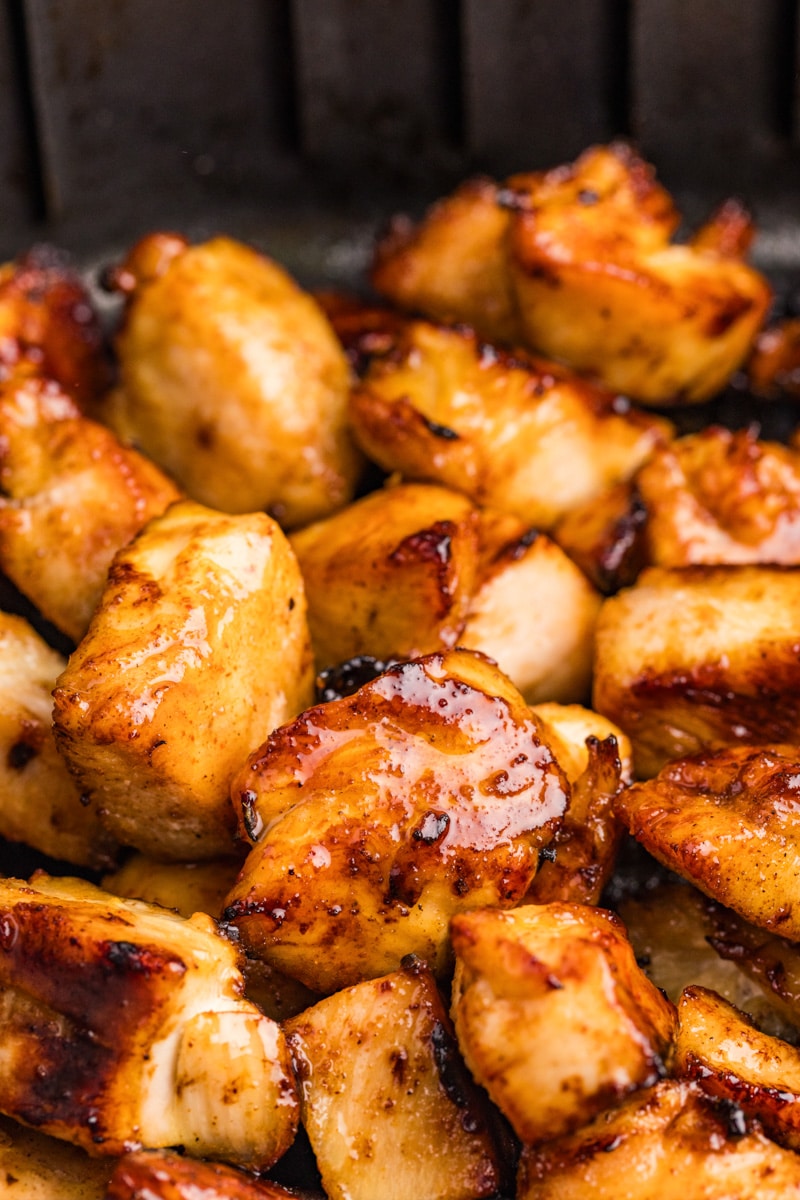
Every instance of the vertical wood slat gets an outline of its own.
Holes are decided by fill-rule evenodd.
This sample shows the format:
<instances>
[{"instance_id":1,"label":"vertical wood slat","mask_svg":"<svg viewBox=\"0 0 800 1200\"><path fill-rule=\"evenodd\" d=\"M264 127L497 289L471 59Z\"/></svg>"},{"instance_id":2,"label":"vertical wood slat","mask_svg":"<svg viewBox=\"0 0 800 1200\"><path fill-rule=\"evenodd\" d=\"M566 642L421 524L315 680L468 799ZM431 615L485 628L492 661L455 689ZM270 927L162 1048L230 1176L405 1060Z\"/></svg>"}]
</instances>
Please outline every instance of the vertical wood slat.
<instances>
[{"instance_id":1,"label":"vertical wood slat","mask_svg":"<svg viewBox=\"0 0 800 1200\"><path fill-rule=\"evenodd\" d=\"M294 11L301 138L303 148L314 160L335 167L371 167L379 172L394 170L406 177L418 176L432 165L452 162L457 98L453 93L453 55L459 44L454 5L444 0L392 0L391 4L374 0L295 0Z\"/></svg>"},{"instance_id":2,"label":"vertical wood slat","mask_svg":"<svg viewBox=\"0 0 800 1200\"><path fill-rule=\"evenodd\" d=\"M199 4L192 0L119 0L24 0L49 215L60 216L92 206L102 224L104 206L113 205L125 212L162 195L174 202L199 189L234 185L243 177L262 170L271 152L277 153L281 134L270 114L277 111L264 76L265 45L283 0L238 0L235 5Z\"/></svg>"},{"instance_id":3,"label":"vertical wood slat","mask_svg":"<svg viewBox=\"0 0 800 1200\"><path fill-rule=\"evenodd\" d=\"M792 5L776 0L636 0L632 36L633 60L633 131L647 155L691 185L726 178L735 186L776 154L786 115L779 111L785 89L786 33L792 25Z\"/></svg>"},{"instance_id":4,"label":"vertical wood slat","mask_svg":"<svg viewBox=\"0 0 800 1200\"><path fill-rule=\"evenodd\" d=\"M491 0L464 0L465 123L469 149L480 164L497 173L551 166L572 158L591 142L602 141L622 132L621 100L625 89L625 20L628 6L618 0Z\"/></svg>"}]
</instances>

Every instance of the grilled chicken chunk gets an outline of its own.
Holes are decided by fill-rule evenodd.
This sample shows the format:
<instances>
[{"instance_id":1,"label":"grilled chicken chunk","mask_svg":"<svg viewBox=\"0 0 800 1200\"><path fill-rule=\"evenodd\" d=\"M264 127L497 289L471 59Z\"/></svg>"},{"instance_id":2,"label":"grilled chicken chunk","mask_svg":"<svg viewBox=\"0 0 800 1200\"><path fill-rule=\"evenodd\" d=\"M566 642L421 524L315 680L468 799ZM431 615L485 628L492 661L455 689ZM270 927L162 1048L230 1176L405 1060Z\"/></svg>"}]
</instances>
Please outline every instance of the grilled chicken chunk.
<instances>
[{"instance_id":1,"label":"grilled chicken chunk","mask_svg":"<svg viewBox=\"0 0 800 1200\"><path fill-rule=\"evenodd\" d=\"M695 1081L705 1094L737 1105L747 1116L755 1118L774 1140L795 1150L800 1149L800 1049L760 1031L737 1009L712 991L694 985L684 991L678 1006L679 1024L674 1064L676 1074Z\"/></svg>"},{"instance_id":2,"label":"grilled chicken chunk","mask_svg":"<svg viewBox=\"0 0 800 1200\"><path fill-rule=\"evenodd\" d=\"M670 763L652 780L634 785L617 795L617 808L630 831L657 859L695 884L699 889L753 923L791 940L800 940L800 746L740 747L697 755Z\"/></svg>"},{"instance_id":3,"label":"grilled chicken chunk","mask_svg":"<svg viewBox=\"0 0 800 1200\"><path fill-rule=\"evenodd\" d=\"M218 935L211 919L199 914L188 921L153 906L115 898L86 882L38 875L30 885L17 880L0 880L0 1111L99 1155L117 1155L140 1146L162 1147L183 1144L190 1152L265 1169L283 1153L293 1139L297 1118L297 1100L287 1052L279 1027L243 998L235 948Z\"/></svg>"},{"instance_id":4,"label":"grilled chicken chunk","mask_svg":"<svg viewBox=\"0 0 800 1200\"><path fill-rule=\"evenodd\" d=\"M85 792L102 808L105 825L119 841L160 858L191 861L234 853L234 817L228 793L231 777L250 749L311 701L313 675L302 580L293 553L277 524L264 514L228 516L184 500L170 508L114 559L104 596L88 632L56 685L54 717L57 743Z\"/></svg>"},{"instance_id":5,"label":"grilled chicken chunk","mask_svg":"<svg viewBox=\"0 0 800 1200\"><path fill-rule=\"evenodd\" d=\"M612 594L624 587L631 586L648 563L646 532L648 512L631 480L612 486L598 496L571 510L558 522L553 531L553 537L603 594Z\"/></svg>"},{"instance_id":6,"label":"grilled chicken chunk","mask_svg":"<svg viewBox=\"0 0 800 1200\"><path fill-rule=\"evenodd\" d=\"M104 1200L317 1200L294 1189L289 1190L272 1181L257 1179L226 1166L183 1157L167 1151L144 1150L125 1155L115 1170L104 1195Z\"/></svg>"},{"instance_id":7,"label":"grilled chicken chunk","mask_svg":"<svg viewBox=\"0 0 800 1200\"><path fill-rule=\"evenodd\" d=\"M509 1185L510 1149L497 1135L498 1123L485 1096L475 1086L460 1059L449 1019L430 971L418 963L398 972L339 991L285 1025L300 1084L302 1119L314 1150L325 1191L330 1200L404 1200L417 1196L432 1200L473 1200L496 1195Z\"/></svg>"},{"instance_id":8,"label":"grilled chicken chunk","mask_svg":"<svg viewBox=\"0 0 800 1200\"><path fill-rule=\"evenodd\" d=\"M115 1165L108 1160L91 1158L81 1149L27 1128L8 1118L0 1117L0 1187L5 1200L105 1200L107 1182Z\"/></svg>"},{"instance_id":9,"label":"grilled chicken chunk","mask_svg":"<svg viewBox=\"0 0 800 1200\"><path fill-rule=\"evenodd\" d=\"M411 320L395 338L391 351L374 357L351 397L350 414L355 436L367 454L385 470L398 471L407 479L441 483L468 494L476 503L515 514L528 523L548 530L569 509L590 499L610 485L631 476L659 442L670 436L671 426L661 418L631 410L627 402L588 383L555 364L481 343L471 331Z\"/></svg>"},{"instance_id":10,"label":"grilled chicken chunk","mask_svg":"<svg viewBox=\"0 0 800 1200\"><path fill-rule=\"evenodd\" d=\"M621 779L626 785L632 781L632 754L630 741L618 726L601 715L580 705L546 702L533 705L532 710L535 716L545 724L554 752L571 785L585 773L590 763L589 739L595 739L601 742L612 736L616 741L621 765Z\"/></svg>"},{"instance_id":11,"label":"grilled chicken chunk","mask_svg":"<svg viewBox=\"0 0 800 1200\"><path fill-rule=\"evenodd\" d=\"M632 740L636 773L641 777L653 776L667 761L703 750L744 743L792 742L800 720L800 663L797 652L797 630L800 626L800 572L764 566L672 568L649 568L634 586L605 601L597 622L593 707L620 726Z\"/></svg>"},{"instance_id":12,"label":"grilled chicken chunk","mask_svg":"<svg viewBox=\"0 0 800 1200\"><path fill-rule=\"evenodd\" d=\"M800 1196L800 1157L774 1144L756 1129L748 1131L735 1110L714 1104L691 1084L666 1081L633 1097L623 1107L611 1110L574 1135L523 1152L518 1183L517 1200L687 1200L780 1200Z\"/></svg>"},{"instance_id":13,"label":"grilled chicken chunk","mask_svg":"<svg viewBox=\"0 0 800 1200\"><path fill-rule=\"evenodd\" d=\"M675 1028L675 1010L638 968L622 924L609 912L577 904L526 905L507 912L486 909L455 915L450 928L457 960L453 988L453 1015L459 1042L469 1068L508 1119L523 1143L539 1142L573 1131L636 1088L649 1085L659 1079Z\"/></svg>"},{"instance_id":14,"label":"grilled chicken chunk","mask_svg":"<svg viewBox=\"0 0 800 1200\"><path fill-rule=\"evenodd\" d=\"M88 411L109 385L111 377L110 364L101 328L85 285L60 252L51 246L38 246L0 268L0 362L11 369L26 364L45 377L53 380L78 403L82 411Z\"/></svg>"},{"instance_id":15,"label":"grilled chicken chunk","mask_svg":"<svg viewBox=\"0 0 800 1200\"><path fill-rule=\"evenodd\" d=\"M760 332L746 366L749 389L757 395L768 399L795 398L800 394L800 319L793 317L769 326Z\"/></svg>"},{"instance_id":16,"label":"grilled chicken chunk","mask_svg":"<svg viewBox=\"0 0 800 1200\"><path fill-rule=\"evenodd\" d=\"M55 858L94 868L107 867L113 862L116 846L101 824L96 804L84 801L55 746L51 717L53 684L65 665L65 660L47 645L23 618L0 612L0 836L12 842L22 842Z\"/></svg>"},{"instance_id":17,"label":"grilled chicken chunk","mask_svg":"<svg viewBox=\"0 0 800 1200\"><path fill-rule=\"evenodd\" d=\"M536 872L540 848L550 841L566 807L568 785L548 745L545 732L508 679L485 657L458 650L395 666L349 697L312 708L291 724L275 731L232 782L232 798L242 814L240 831L255 843L223 917L237 927L243 947L315 990L327 993L396 968L407 953L417 953L441 973L449 963L448 921L453 912L485 905L512 906L524 897Z\"/></svg>"},{"instance_id":18,"label":"grilled chicken chunk","mask_svg":"<svg viewBox=\"0 0 800 1200\"><path fill-rule=\"evenodd\" d=\"M181 494L159 469L133 450L120 444L112 432L81 414L74 401L50 380L20 372L0 384L0 568L49 620L76 642L82 637L102 593L111 560L118 549L126 545L151 517L158 515ZM0 283L0 314L2 310L2 287Z\"/></svg>"},{"instance_id":19,"label":"grilled chicken chunk","mask_svg":"<svg viewBox=\"0 0 800 1200\"><path fill-rule=\"evenodd\" d=\"M175 235L155 234L140 241L113 275L117 287L128 296L128 310L117 340L122 385L105 409L105 419L178 480L192 498L222 511L241 513L266 509L284 525L293 526L315 520L345 504L352 496L361 463L345 425L349 374L345 357L322 311L279 266L238 242L220 236L194 248Z\"/></svg>"}]
</instances>

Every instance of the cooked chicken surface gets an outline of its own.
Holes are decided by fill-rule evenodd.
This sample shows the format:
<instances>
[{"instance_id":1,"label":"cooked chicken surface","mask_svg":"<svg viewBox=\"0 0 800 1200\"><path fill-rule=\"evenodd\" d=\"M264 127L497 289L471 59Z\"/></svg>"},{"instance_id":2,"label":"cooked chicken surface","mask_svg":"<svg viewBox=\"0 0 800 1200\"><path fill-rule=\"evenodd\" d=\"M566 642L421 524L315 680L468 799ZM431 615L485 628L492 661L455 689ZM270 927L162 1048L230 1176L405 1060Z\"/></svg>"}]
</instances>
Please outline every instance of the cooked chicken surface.
<instances>
[{"instance_id":1,"label":"cooked chicken surface","mask_svg":"<svg viewBox=\"0 0 800 1200\"><path fill-rule=\"evenodd\" d=\"M739 747L696 755L670 763L655 778L623 790L616 799L617 808L631 833L660 861L696 885L701 890L756 925L794 941L800 940L800 895L797 882L800 875L800 748L796 746Z\"/></svg>"},{"instance_id":2,"label":"cooked chicken surface","mask_svg":"<svg viewBox=\"0 0 800 1200\"><path fill-rule=\"evenodd\" d=\"M133 538L150 518L162 513L181 493L158 468L129 447L124 447L110 431L81 414L74 401L51 380L19 372L0 384L0 568L51 622L76 642L80 640L99 601L113 555Z\"/></svg>"},{"instance_id":3,"label":"cooked chicken surface","mask_svg":"<svg viewBox=\"0 0 800 1200\"><path fill-rule=\"evenodd\" d=\"M0 1186L4 1200L105 1200L107 1182L115 1165L108 1160L91 1158L81 1149L28 1128L8 1118L0 1117Z\"/></svg>"},{"instance_id":4,"label":"cooked chicken surface","mask_svg":"<svg viewBox=\"0 0 800 1200\"><path fill-rule=\"evenodd\" d=\"M114 1172L103 1200L318 1200L309 1194L287 1189L269 1180L260 1179L223 1165L182 1157L174 1152L149 1150L132 1153L123 1158Z\"/></svg>"},{"instance_id":5,"label":"cooked chicken surface","mask_svg":"<svg viewBox=\"0 0 800 1200\"><path fill-rule=\"evenodd\" d=\"M430 971L418 962L401 971L345 989L313 1006L285 1026L299 1079L303 1122L316 1156L326 1195L332 1200L404 1200L417 1196L432 1200L476 1200L506 1191L509 1181L509 1150L484 1094L474 1084L459 1056L450 1022Z\"/></svg>"},{"instance_id":6,"label":"cooked chicken surface","mask_svg":"<svg viewBox=\"0 0 800 1200\"><path fill-rule=\"evenodd\" d=\"M453 1013L459 1044L473 1074L504 1113L523 1143L541 1142L575 1130L637 1088L655 1083L664 1072L663 1061L675 1031L675 1010L639 969L621 923L610 912L577 904L530 904L506 912L490 909L457 914L450 927L457 961L453 987Z\"/></svg>"},{"instance_id":7,"label":"cooked chicken surface","mask_svg":"<svg viewBox=\"0 0 800 1200\"><path fill-rule=\"evenodd\" d=\"M774 1144L756 1129L748 1130L729 1108L717 1106L690 1084L667 1081L636 1095L620 1108L610 1110L573 1135L523 1152L518 1184L517 1200L628 1200L777 1200L800 1195L800 1157Z\"/></svg>"},{"instance_id":8,"label":"cooked chicken surface","mask_svg":"<svg viewBox=\"0 0 800 1200\"><path fill-rule=\"evenodd\" d=\"M160 908L114 898L87 882L37 875L30 885L18 880L0 880L0 994L0 1110L47 1133L75 1143L95 1155L118 1155L131 1148L185 1145L192 1153L265 1169L283 1153L293 1139L297 1120L297 1100L287 1051L279 1027L243 998L235 948L218 935L212 920L200 914L187 921Z\"/></svg>"},{"instance_id":9,"label":"cooked chicken surface","mask_svg":"<svg viewBox=\"0 0 800 1200\"><path fill-rule=\"evenodd\" d=\"M0 612L0 836L12 842L22 842L54 858L96 868L108 867L115 857L116 845L102 825L96 804L83 798L54 743L51 717L53 685L66 664L62 656L48 646L23 618Z\"/></svg>"},{"instance_id":10,"label":"cooked chicken surface","mask_svg":"<svg viewBox=\"0 0 800 1200\"><path fill-rule=\"evenodd\" d=\"M632 410L628 403L550 362L484 344L468 328L450 328L411 320L397 336L390 352L374 356L351 397L350 414L355 436L369 457L386 470L399 472L407 479L441 483L468 494L476 503L514 514L529 523L548 530L565 512L601 493L608 486L631 476L658 443L670 436L671 426L664 419Z\"/></svg>"},{"instance_id":11,"label":"cooked chicken surface","mask_svg":"<svg viewBox=\"0 0 800 1200\"><path fill-rule=\"evenodd\" d=\"M129 297L126 316L117 338L121 384L103 417L173 476L194 500L236 514L265 509L287 527L309 522L343 506L352 496L361 463L346 427L348 369L344 354L321 310L279 266L242 244L221 236L194 247L174 235L154 234L138 243L115 273L116 286Z\"/></svg>"},{"instance_id":12,"label":"cooked chicken surface","mask_svg":"<svg viewBox=\"0 0 800 1200\"><path fill-rule=\"evenodd\" d=\"M800 718L800 663L797 652L797 630L800 626L800 572L764 566L671 568L650 568L641 575L636 585L605 601L598 617L592 706L620 726L632 740L636 773L641 777L652 776L668 761L703 750L745 743L791 742L795 739Z\"/></svg>"},{"instance_id":13,"label":"cooked chicken surface","mask_svg":"<svg viewBox=\"0 0 800 1200\"><path fill-rule=\"evenodd\" d=\"M568 784L548 745L545 732L509 680L485 657L458 650L395 666L347 698L312 708L292 723L276 730L233 781L231 793L241 816L240 832L255 843L223 916L237 927L243 948L324 993L395 969L406 954L417 953L441 973L449 962L448 921L455 912L484 905L512 906L523 898L537 870L540 849L550 841L566 809Z\"/></svg>"},{"instance_id":14,"label":"cooked chicken surface","mask_svg":"<svg viewBox=\"0 0 800 1200\"><path fill-rule=\"evenodd\" d=\"M748 1116L756 1119L774 1140L795 1150L800 1149L800 1050L755 1028L743 1014L712 991L696 986L685 989L679 1003L679 1028L676 1042L675 1073L695 1081L704 1093L738 1106Z\"/></svg>"},{"instance_id":15,"label":"cooked chicken surface","mask_svg":"<svg viewBox=\"0 0 800 1200\"><path fill-rule=\"evenodd\" d=\"M580 705L546 702L533 705L532 710L537 718L545 724L559 764L572 784L585 773L590 763L589 739L595 739L601 742L612 736L616 741L621 767L621 779L626 785L632 781L632 754L630 741L620 728L599 713Z\"/></svg>"},{"instance_id":16,"label":"cooked chicken surface","mask_svg":"<svg viewBox=\"0 0 800 1200\"><path fill-rule=\"evenodd\" d=\"M264 514L227 516L185 500L173 506L115 558L104 595L88 632L56 685L54 717L57 743L82 788L102 810L104 823L119 841L159 858L191 861L233 854L234 817L228 794L230 779L249 751L273 729L308 705L312 694L312 666L302 580L293 553L277 524Z\"/></svg>"},{"instance_id":17,"label":"cooked chicken surface","mask_svg":"<svg viewBox=\"0 0 800 1200\"><path fill-rule=\"evenodd\" d=\"M645 537L648 513L631 480L612 486L598 496L570 510L554 527L553 536L558 543L603 594L613 594L622 588L632 585L648 562L648 551Z\"/></svg>"}]
</instances>

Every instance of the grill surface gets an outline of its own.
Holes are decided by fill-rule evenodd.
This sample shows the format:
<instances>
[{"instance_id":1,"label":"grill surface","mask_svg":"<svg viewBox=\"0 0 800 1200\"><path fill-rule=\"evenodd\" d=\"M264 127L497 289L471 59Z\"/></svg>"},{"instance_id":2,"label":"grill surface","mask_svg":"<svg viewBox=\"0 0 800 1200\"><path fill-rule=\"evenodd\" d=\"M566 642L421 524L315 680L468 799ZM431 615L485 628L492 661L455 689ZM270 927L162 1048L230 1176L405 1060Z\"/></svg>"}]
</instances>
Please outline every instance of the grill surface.
<instances>
[{"instance_id":1,"label":"grill surface","mask_svg":"<svg viewBox=\"0 0 800 1200\"><path fill-rule=\"evenodd\" d=\"M35 240L55 240L83 258L104 254L153 226L173 226L199 235L222 227L268 248L308 281L344 279L360 270L375 220L398 207L417 207L471 171L502 173L565 162L590 142L632 136L694 219L725 193L741 193L756 206L763 231L757 254L763 264L800 264L800 240L794 218L800 196L797 0L435 0L237 0L233 6L178 0L4 0L0 9L0 175L3 181L2 252L6 256Z\"/></svg>"}]
</instances>

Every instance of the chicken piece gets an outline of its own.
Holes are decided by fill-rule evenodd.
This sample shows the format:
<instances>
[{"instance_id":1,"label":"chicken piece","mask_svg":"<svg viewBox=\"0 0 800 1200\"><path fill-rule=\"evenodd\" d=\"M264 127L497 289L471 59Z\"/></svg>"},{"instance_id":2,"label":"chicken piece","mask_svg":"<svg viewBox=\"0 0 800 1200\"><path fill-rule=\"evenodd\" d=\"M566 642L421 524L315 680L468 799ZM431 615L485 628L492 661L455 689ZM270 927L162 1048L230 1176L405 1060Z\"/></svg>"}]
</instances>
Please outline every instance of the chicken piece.
<instances>
[{"instance_id":1,"label":"chicken piece","mask_svg":"<svg viewBox=\"0 0 800 1200\"><path fill-rule=\"evenodd\" d=\"M297 1122L297 1098L287 1049L279 1027L241 996L242 980L234 947L217 934L213 921L200 913L188 921L157 907L116 898L81 880L55 879L38 874L29 886L18 880L0 880L0 995L0 1112L81 1146L93 1155L114 1156L142 1146L161 1147L182 1144L194 1155L216 1157L257 1170L269 1167L293 1140Z\"/></svg>"},{"instance_id":2,"label":"chicken piece","mask_svg":"<svg viewBox=\"0 0 800 1200\"><path fill-rule=\"evenodd\" d=\"M0 363L13 369L23 363L58 383L84 410L88 410L112 382L110 364L101 327L88 292L79 276L71 269L62 253L51 246L36 246L13 262L0 266Z\"/></svg>"},{"instance_id":3,"label":"chicken piece","mask_svg":"<svg viewBox=\"0 0 800 1200\"><path fill-rule=\"evenodd\" d=\"M774 1140L795 1150L800 1149L800 1050L779 1039L761 1032L738 1010L714 992L697 985L684 990L678 1006L679 1027L675 1051L675 1073L696 1082L703 1092L712 1097L730 1102L751 1118L755 1118Z\"/></svg>"},{"instance_id":4,"label":"chicken piece","mask_svg":"<svg viewBox=\"0 0 800 1200\"><path fill-rule=\"evenodd\" d=\"M525 345L599 379L606 386L645 404L686 404L705 400L720 390L746 357L768 310L772 295L767 280L742 260L753 230L741 207L730 203L719 210L709 227L687 244L670 244L680 219L667 193L655 182L652 168L622 144L589 149L570 167L509 179L508 185L515 198L515 212L508 231L508 260Z\"/></svg>"},{"instance_id":5,"label":"chicken piece","mask_svg":"<svg viewBox=\"0 0 800 1200\"><path fill-rule=\"evenodd\" d=\"M584 381L552 363L482 344L470 330L410 321L390 352L373 358L362 381L351 394L350 413L355 436L369 457L386 470L400 472L408 479L442 483L467 494L478 504L514 514L529 524L549 530L568 510L600 494L610 485L629 478L673 428L663 419L631 409L627 402Z\"/></svg>"},{"instance_id":6,"label":"chicken piece","mask_svg":"<svg viewBox=\"0 0 800 1200\"><path fill-rule=\"evenodd\" d=\"M25 1127L14 1121L0 1116L0 1184L5 1200L105 1200L107 1183L114 1164L106 1160L90 1158L83 1150Z\"/></svg>"},{"instance_id":7,"label":"chicken piece","mask_svg":"<svg viewBox=\"0 0 800 1200\"><path fill-rule=\"evenodd\" d=\"M109 430L82 415L75 403L55 383L26 374L16 374L0 385L0 567L51 623L76 642L82 637L101 595L112 558L152 518L180 497L177 488L153 465L135 451L120 444ZM2 310L2 288L0 284L0 314Z\"/></svg>"},{"instance_id":8,"label":"chicken piece","mask_svg":"<svg viewBox=\"0 0 800 1200\"><path fill-rule=\"evenodd\" d=\"M601 715L580 705L546 702L531 706L533 713L546 726L549 742L553 747L557 760L572 785L589 769L590 761L589 738L602 742L610 737L616 739L621 768L621 781L627 785L632 779L631 742L618 726Z\"/></svg>"},{"instance_id":9,"label":"chicken piece","mask_svg":"<svg viewBox=\"0 0 800 1200\"><path fill-rule=\"evenodd\" d=\"M227 860L199 863L162 863L141 854L135 854L118 870L102 879L104 889L119 897L140 900L174 910L187 919L199 911L218 919L224 907L225 898L236 880L240 867L240 860ZM245 981L245 994L268 1016L277 1021L281 1021L302 1011L317 1000L317 995L295 980L284 975L260 960L244 959L241 965Z\"/></svg>"},{"instance_id":10,"label":"chicken piece","mask_svg":"<svg viewBox=\"0 0 800 1200\"><path fill-rule=\"evenodd\" d=\"M12 842L22 842L51 857L93 868L107 867L113 862L116 848L112 838L104 830L95 804L82 797L58 752L53 737L51 716L53 684L65 665L63 657L48 646L23 618L0 612L0 836Z\"/></svg>"},{"instance_id":11,"label":"chicken piece","mask_svg":"<svg viewBox=\"0 0 800 1200\"><path fill-rule=\"evenodd\" d=\"M443 322L466 322L491 341L519 342L521 328L511 283L505 246L510 216L502 202L503 194L495 182L480 177L463 183L452 195L438 202L416 228L406 219L396 218L379 242L371 274L372 287L399 306Z\"/></svg>"},{"instance_id":12,"label":"chicken piece","mask_svg":"<svg viewBox=\"0 0 800 1200\"><path fill-rule=\"evenodd\" d=\"M748 1130L737 1111L711 1102L691 1084L666 1081L633 1097L623 1107L611 1110L574 1135L523 1152L518 1181L517 1200L684 1200L777 1200L800 1196L800 1157L775 1145L756 1129Z\"/></svg>"},{"instance_id":13,"label":"chicken piece","mask_svg":"<svg viewBox=\"0 0 800 1200\"><path fill-rule=\"evenodd\" d=\"M638 960L648 977L677 1004L684 989L692 985L709 988L746 1013L763 1032L786 1039L797 1040L800 1023L800 952L794 945L751 925L691 887L676 883L663 883L639 896L626 898L618 907Z\"/></svg>"},{"instance_id":14,"label":"chicken piece","mask_svg":"<svg viewBox=\"0 0 800 1200\"><path fill-rule=\"evenodd\" d=\"M101 807L105 825L119 841L158 858L192 861L234 854L234 817L228 794L231 777L252 746L311 702L313 675L302 579L290 546L276 523L264 514L228 516L183 500L154 521L114 559L103 598L87 634L56 684L54 718L57 744L85 792Z\"/></svg>"},{"instance_id":15,"label":"chicken piece","mask_svg":"<svg viewBox=\"0 0 800 1200\"><path fill-rule=\"evenodd\" d=\"M800 869L800 746L749 747L741 746L681 759L666 765L655 779L626 788L617 798L617 808L630 831L653 856L707 894L755 924L792 940L800 940L800 905L796 888Z\"/></svg>"},{"instance_id":16,"label":"chicken piece","mask_svg":"<svg viewBox=\"0 0 800 1200\"><path fill-rule=\"evenodd\" d=\"M143 1150L124 1156L115 1170L103 1200L305 1200L313 1200L310 1195L287 1189L269 1180L256 1179L230 1167L183 1157L168 1151Z\"/></svg>"},{"instance_id":17,"label":"chicken piece","mask_svg":"<svg viewBox=\"0 0 800 1200\"><path fill-rule=\"evenodd\" d=\"M129 301L117 342L122 385L106 408L105 419L174 477L194 500L234 514L266 509L284 526L294 526L316 520L346 504L352 497L362 463L346 427L348 372L345 356L322 311L276 264L236 241L220 237L193 248L176 235L159 234L141 240L111 277Z\"/></svg>"},{"instance_id":18,"label":"chicken piece","mask_svg":"<svg viewBox=\"0 0 800 1200\"><path fill-rule=\"evenodd\" d=\"M567 703L585 700L590 692L595 626L602 599L583 574L550 538L531 529L513 515L484 509L480 522L480 561L477 581L459 644L494 657L530 704L547 701Z\"/></svg>"},{"instance_id":19,"label":"chicken piece","mask_svg":"<svg viewBox=\"0 0 800 1200\"><path fill-rule=\"evenodd\" d=\"M406 954L417 953L443 974L449 963L448 921L454 912L483 905L511 906L523 899L535 874L541 847L549 842L566 808L568 785L549 748L543 730L509 680L485 657L457 649L393 667L349 697L310 709L295 722L275 731L233 780L231 794L242 815L241 830L254 844L223 918L237 927L243 948L323 994L396 969Z\"/></svg>"},{"instance_id":20,"label":"chicken piece","mask_svg":"<svg viewBox=\"0 0 800 1200\"><path fill-rule=\"evenodd\" d=\"M749 388L755 395L768 399L797 398L800 394L800 319L795 317L777 323L761 331L757 338L751 355L747 363L747 373Z\"/></svg>"},{"instance_id":21,"label":"chicken piece","mask_svg":"<svg viewBox=\"0 0 800 1200\"><path fill-rule=\"evenodd\" d=\"M553 842L543 855L544 859L525 900L533 904L547 904L559 901L576 904L595 905L599 903L602 893L613 872L624 829L614 807L615 797L623 786L623 770L616 739L611 735L603 741L591 736L586 739L588 764L585 770L571 785L570 803L562 824L556 832Z\"/></svg>"},{"instance_id":22,"label":"chicken piece","mask_svg":"<svg viewBox=\"0 0 800 1200\"><path fill-rule=\"evenodd\" d=\"M347 989L317 1004L284 1026L299 1077L302 1118L317 1160L326 1195L332 1200L405 1200L416 1195L431 1200L477 1200L498 1194L508 1183L509 1154L497 1133L498 1122L459 1057L450 1021L429 969L416 962L405 969Z\"/></svg>"},{"instance_id":23,"label":"chicken piece","mask_svg":"<svg viewBox=\"0 0 800 1200\"><path fill-rule=\"evenodd\" d=\"M463 629L474 588L478 559L479 513L462 494L431 485L409 484L376 491L338 513L291 536L291 543L303 574L308 602L308 621L318 670L364 654L378 658L414 658L455 644Z\"/></svg>"},{"instance_id":24,"label":"chicken piece","mask_svg":"<svg viewBox=\"0 0 800 1200\"><path fill-rule=\"evenodd\" d=\"M792 742L796 737L800 715L800 663L797 652L797 630L800 626L800 573L764 566L718 566L677 569L649 568L634 586L605 601L597 621L593 707L621 727L632 741L636 774L643 778L656 774L667 761L703 750L744 743Z\"/></svg>"},{"instance_id":25,"label":"chicken piece","mask_svg":"<svg viewBox=\"0 0 800 1200\"><path fill-rule=\"evenodd\" d=\"M459 1043L470 1070L511 1123L520 1140L527 1143L545 1140L573 1131L637 1088L655 1083L664 1072L663 1062L675 1030L675 1010L639 969L621 923L612 913L578 904L527 905L510 911L483 910L457 914L450 924L457 965L453 985L453 1016Z\"/></svg>"},{"instance_id":26,"label":"chicken piece","mask_svg":"<svg viewBox=\"0 0 800 1200\"><path fill-rule=\"evenodd\" d=\"M553 531L553 538L580 568L602 594L610 595L625 587L632 585L647 564L646 528L648 513L631 480L612 486L600 495L571 510L558 522Z\"/></svg>"},{"instance_id":27,"label":"chicken piece","mask_svg":"<svg viewBox=\"0 0 800 1200\"><path fill-rule=\"evenodd\" d=\"M636 486L648 513L646 538L649 561L659 566L676 567L697 564L730 564L769 563L785 565L800 565L800 453L776 442L760 441L754 428L732 432L716 425L658 448L638 472Z\"/></svg>"}]
</instances>

